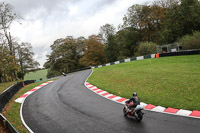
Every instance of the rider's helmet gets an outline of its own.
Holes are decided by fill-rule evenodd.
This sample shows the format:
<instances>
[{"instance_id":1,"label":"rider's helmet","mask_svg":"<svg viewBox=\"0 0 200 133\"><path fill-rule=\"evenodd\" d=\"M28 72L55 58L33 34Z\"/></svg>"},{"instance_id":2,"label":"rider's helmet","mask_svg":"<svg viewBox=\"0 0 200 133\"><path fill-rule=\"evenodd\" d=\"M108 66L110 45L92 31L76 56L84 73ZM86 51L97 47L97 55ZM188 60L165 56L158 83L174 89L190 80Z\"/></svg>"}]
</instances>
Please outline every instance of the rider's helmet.
<instances>
[{"instance_id":1,"label":"rider's helmet","mask_svg":"<svg viewBox=\"0 0 200 133\"><path fill-rule=\"evenodd\" d=\"M133 92L133 97L136 97L137 95L137 93L135 92Z\"/></svg>"}]
</instances>

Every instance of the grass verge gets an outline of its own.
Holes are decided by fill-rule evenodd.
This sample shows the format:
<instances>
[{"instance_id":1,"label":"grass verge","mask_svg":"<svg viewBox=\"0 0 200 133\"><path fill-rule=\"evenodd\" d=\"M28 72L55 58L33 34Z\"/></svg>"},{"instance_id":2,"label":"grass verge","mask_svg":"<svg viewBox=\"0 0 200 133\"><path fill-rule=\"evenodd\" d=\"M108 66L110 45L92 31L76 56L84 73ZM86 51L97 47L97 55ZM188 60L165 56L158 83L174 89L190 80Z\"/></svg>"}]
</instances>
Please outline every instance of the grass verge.
<instances>
[{"instance_id":1,"label":"grass verge","mask_svg":"<svg viewBox=\"0 0 200 133\"><path fill-rule=\"evenodd\" d=\"M114 94L119 95L118 92L120 92L120 96L127 98L129 98L132 96L132 92L137 92L142 102L150 104L158 105L166 107L171 107L179 109L200 110L200 55L191 55L189 56L163 57L163 58L148 59L119 64L100 68L94 69L94 72L88 80L91 83L102 89Z\"/></svg>"},{"instance_id":2,"label":"grass verge","mask_svg":"<svg viewBox=\"0 0 200 133\"><path fill-rule=\"evenodd\" d=\"M28 131L23 125L20 118L20 109L21 105L20 103L16 103L15 100L22 95L33 88L45 82L48 82L46 81L42 81L44 82L39 82L28 85L18 91L9 102L4 109L2 114L7 118L12 125L16 128L18 132L23 133L28 133Z\"/></svg>"},{"instance_id":3,"label":"grass verge","mask_svg":"<svg viewBox=\"0 0 200 133\"><path fill-rule=\"evenodd\" d=\"M0 84L0 94L9 87L18 82L16 81L13 82L1 83Z\"/></svg>"},{"instance_id":4,"label":"grass verge","mask_svg":"<svg viewBox=\"0 0 200 133\"><path fill-rule=\"evenodd\" d=\"M47 70L49 69L42 69L44 70L39 70L34 72L30 72L25 75L24 80L40 80L41 77L43 80L47 79L46 75L47 77Z\"/></svg>"}]
</instances>

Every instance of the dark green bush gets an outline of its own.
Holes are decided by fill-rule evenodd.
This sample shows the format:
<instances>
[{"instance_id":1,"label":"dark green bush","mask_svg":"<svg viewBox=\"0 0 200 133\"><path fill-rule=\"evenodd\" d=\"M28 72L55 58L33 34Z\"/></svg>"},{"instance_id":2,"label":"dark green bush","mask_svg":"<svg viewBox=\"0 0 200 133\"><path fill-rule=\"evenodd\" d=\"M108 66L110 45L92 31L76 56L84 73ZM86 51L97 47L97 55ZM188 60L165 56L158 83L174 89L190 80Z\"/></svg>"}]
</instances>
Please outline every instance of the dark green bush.
<instances>
[{"instance_id":1,"label":"dark green bush","mask_svg":"<svg viewBox=\"0 0 200 133\"><path fill-rule=\"evenodd\" d=\"M47 78L51 78L61 75L61 73L57 71L51 70L53 69L48 69Z\"/></svg>"},{"instance_id":2,"label":"dark green bush","mask_svg":"<svg viewBox=\"0 0 200 133\"><path fill-rule=\"evenodd\" d=\"M156 53L157 45L156 43L148 42L141 42L138 47L137 50L137 54L135 55L139 56L142 55L146 55Z\"/></svg>"},{"instance_id":3,"label":"dark green bush","mask_svg":"<svg viewBox=\"0 0 200 133\"><path fill-rule=\"evenodd\" d=\"M179 45L183 46L182 47L182 50L198 49L200 49L200 32L193 32L193 34L191 35L186 35L184 36L178 41Z\"/></svg>"},{"instance_id":4,"label":"dark green bush","mask_svg":"<svg viewBox=\"0 0 200 133\"><path fill-rule=\"evenodd\" d=\"M25 73L24 73L21 71L20 70L17 74L18 78L20 79L24 79Z\"/></svg>"}]
</instances>

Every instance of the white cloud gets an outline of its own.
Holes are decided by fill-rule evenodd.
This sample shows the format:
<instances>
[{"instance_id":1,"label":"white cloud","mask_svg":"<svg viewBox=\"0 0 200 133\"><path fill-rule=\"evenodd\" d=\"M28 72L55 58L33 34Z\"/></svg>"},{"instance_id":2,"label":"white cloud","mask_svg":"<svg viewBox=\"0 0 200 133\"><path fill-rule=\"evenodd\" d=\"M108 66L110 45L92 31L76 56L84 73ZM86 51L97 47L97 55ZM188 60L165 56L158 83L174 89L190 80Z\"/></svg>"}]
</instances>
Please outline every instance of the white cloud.
<instances>
[{"instance_id":1,"label":"white cloud","mask_svg":"<svg viewBox=\"0 0 200 133\"><path fill-rule=\"evenodd\" d=\"M77 37L82 36L87 37L93 34L98 34L100 26L101 26L107 23L113 24L116 28L121 23L123 17L127 11L128 7L136 3L141 4L147 1L154 1L152 0L142 0L138 1L134 0L128 0L124 1L120 0L76 0L76 2L73 0L51 0L51 2L48 0L16 0L18 1L12 0L7 0L8 3L12 4L17 11L24 16L21 17L25 18L20 22L23 24L16 23L12 26L11 33L16 37L17 37L22 41L29 42L32 44L35 55L34 58L39 61L42 66L46 59L46 54L50 54L50 45L53 44L53 41L59 38L63 38L67 36L72 36Z\"/></svg>"}]
</instances>

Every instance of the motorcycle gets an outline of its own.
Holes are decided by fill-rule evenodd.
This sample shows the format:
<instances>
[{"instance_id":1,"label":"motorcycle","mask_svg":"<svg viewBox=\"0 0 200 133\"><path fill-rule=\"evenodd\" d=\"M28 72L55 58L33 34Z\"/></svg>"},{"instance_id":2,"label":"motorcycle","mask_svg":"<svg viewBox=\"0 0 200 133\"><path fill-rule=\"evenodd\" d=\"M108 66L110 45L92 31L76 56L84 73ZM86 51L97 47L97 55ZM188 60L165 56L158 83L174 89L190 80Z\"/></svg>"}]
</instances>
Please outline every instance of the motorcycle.
<instances>
[{"instance_id":1,"label":"motorcycle","mask_svg":"<svg viewBox=\"0 0 200 133\"><path fill-rule=\"evenodd\" d=\"M62 74L63 76L67 76L66 75L63 71Z\"/></svg>"},{"instance_id":2,"label":"motorcycle","mask_svg":"<svg viewBox=\"0 0 200 133\"><path fill-rule=\"evenodd\" d=\"M139 122L143 119L143 115L146 113L142 110L144 110L144 107L142 105L138 105L134 108L129 109L128 105L129 106L132 106L133 104L133 103L132 101L129 105L126 101L124 108L123 107L123 112L124 116L128 116L133 117Z\"/></svg>"}]
</instances>

